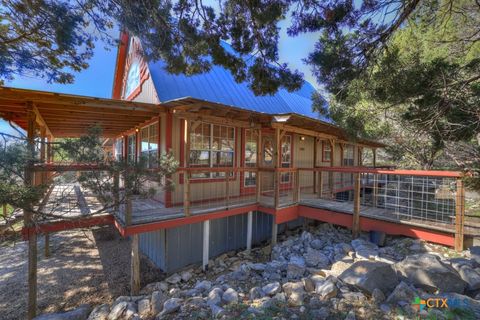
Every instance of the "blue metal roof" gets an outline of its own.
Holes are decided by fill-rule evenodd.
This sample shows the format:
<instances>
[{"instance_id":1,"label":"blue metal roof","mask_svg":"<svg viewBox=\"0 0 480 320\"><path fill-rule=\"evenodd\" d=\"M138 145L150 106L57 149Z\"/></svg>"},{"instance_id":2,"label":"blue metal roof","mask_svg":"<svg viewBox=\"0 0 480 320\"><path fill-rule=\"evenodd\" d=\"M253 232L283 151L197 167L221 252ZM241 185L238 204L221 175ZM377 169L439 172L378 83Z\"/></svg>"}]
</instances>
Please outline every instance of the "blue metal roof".
<instances>
[{"instance_id":1,"label":"blue metal roof","mask_svg":"<svg viewBox=\"0 0 480 320\"><path fill-rule=\"evenodd\" d=\"M237 83L229 71L224 68L217 66L213 66L209 72L191 76L170 74L164 69L165 63L162 61L149 62L149 70L159 98L161 102L187 97L195 98L232 106L261 113L274 114L295 113L315 119L331 122L332 121L312 111L312 104L311 95L315 90L311 84L306 81L299 91L291 92L281 88L276 94L264 96L255 96L246 83ZM233 50L226 43L227 50Z\"/></svg>"}]
</instances>

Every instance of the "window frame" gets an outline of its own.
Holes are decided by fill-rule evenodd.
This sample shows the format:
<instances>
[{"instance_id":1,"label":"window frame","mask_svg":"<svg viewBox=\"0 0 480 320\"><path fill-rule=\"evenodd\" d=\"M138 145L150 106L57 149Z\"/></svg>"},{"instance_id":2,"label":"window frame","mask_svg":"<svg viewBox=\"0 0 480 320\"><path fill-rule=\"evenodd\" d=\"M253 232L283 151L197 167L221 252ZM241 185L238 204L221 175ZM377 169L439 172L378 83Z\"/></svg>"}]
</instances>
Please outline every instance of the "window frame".
<instances>
[{"instance_id":1,"label":"window frame","mask_svg":"<svg viewBox=\"0 0 480 320\"><path fill-rule=\"evenodd\" d=\"M256 131L252 129L245 129L244 136L244 144L243 148L244 156L244 161L243 165L246 167L258 167L259 141L258 133L255 134ZM253 188L257 186L257 176L256 172L248 171L244 171L243 178L243 184L244 188ZM255 162L247 161L247 155L246 157L247 148L247 144L252 142L253 140L255 144L255 150L253 154L255 155ZM253 181L253 184L249 183L247 185L247 181Z\"/></svg>"},{"instance_id":2,"label":"window frame","mask_svg":"<svg viewBox=\"0 0 480 320\"><path fill-rule=\"evenodd\" d=\"M192 148L193 145L192 140L197 140L192 137L193 132L189 132L190 136L190 148L189 153L186 157L188 162L189 167L200 168L205 168L228 167L235 168L236 146L236 128L232 126L218 124L206 122L202 122L200 125L202 126L202 134L204 133L203 126L209 126L209 133L208 148L203 147L201 148ZM209 173L192 174L191 179L197 179L201 180L208 179L224 179L226 175L222 172L207 172ZM192 151L198 152L208 152L208 165L194 164L192 162ZM232 154L227 158L231 158L231 165L217 165L215 160L218 159L218 153L222 158L222 153ZM231 139L232 143L231 150L223 150L222 139L230 140L229 130L232 130L233 136ZM214 136L214 128L215 126L219 128L220 132L220 136ZM215 149L214 146L215 138L219 138L220 144ZM226 129L226 136L222 136L223 129ZM203 140L205 136L201 134L200 139Z\"/></svg>"},{"instance_id":3,"label":"window frame","mask_svg":"<svg viewBox=\"0 0 480 320\"><path fill-rule=\"evenodd\" d=\"M156 161L153 166L151 160L152 154L156 154L155 158L158 160L160 146L159 145L159 121L154 122L149 124L141 128L139 132L140 135L139 156L142 157L146 155L147 164L147 168L156 168ZM147 140L148 141L144 142L144 129L147 133ZM147 150L143 150L145 142L147 145ZM157 148L151 148L151 144L155 144ZM152 138L156 139L152 142ZM152 133L153 130L153 135Z\"/></svg>"},{"instance_id":4,"label":"window frame","mask_svg":"<svg viewBox=\"0 0 480 320\"><path fill-rule=\"evenodd\" d=\"M332 158L332 148L331 143L325 140L322 140L322 162L326 162L330 163ZM327 159L326 155L328 151L329 156Z\"/></svg>"},{"instance_id":5,"label":"window frame","mask_svg":"<svg viewBox=\"0 0 480 320\"><path fill-rule=\"evenodd\" d=\"M345 145L342 149L342 166L347 167L351 167L355 166L355 149L353 145ZM350 154L349 150L351 150L351 158L346 156L348 156L350 155ZM348 164L347 162L348 160ZM350 162L351 160L351 164Z\"/></svg>"},{"instance_id":6,"label":"window frame","mask_svg":"<svg viewBox=\"0 0 480 320\"><path fill-rule=\"evenodd\" d=\"M137 136L136 133L134 133L127 136L126 157L127 162L131 163L135 163L136 161ZM132 146L130 143L131 139L133 141ZM133 153L130 152L133 151Z\"/></svg>"},{"instance_id":7,"label":"window frame","mask_svg":"<svg viewBox=\"0 0 480 320\"><path fill-rule=\"evenodd\" d=\"M289 134L285 134L282 139L280 143L281 144L280 149L281 147L281 161L280 166L283 168L289 168L292 166L293 160L293 135ZM282 173L280 176L280 183L282 184L286 184L291 183L291 174L292 173L288 172L286 173ZM288 149L289 155L289 159L288 161L284 161L284 141L289 139L288 143L289 145Z\"/></svg>"},{"instance_id":8,"label":"window frame","mask_svg":"<svg viewBox=\"0 0 480 320\"><path fill-rule=\"evenodd\" d=\"M115 140L115 144L114 148L115 154L115 160L118 161L123 161L124 157L124 140L123 136L119 138L116 138Z\"/></svg>"}]
</instances>

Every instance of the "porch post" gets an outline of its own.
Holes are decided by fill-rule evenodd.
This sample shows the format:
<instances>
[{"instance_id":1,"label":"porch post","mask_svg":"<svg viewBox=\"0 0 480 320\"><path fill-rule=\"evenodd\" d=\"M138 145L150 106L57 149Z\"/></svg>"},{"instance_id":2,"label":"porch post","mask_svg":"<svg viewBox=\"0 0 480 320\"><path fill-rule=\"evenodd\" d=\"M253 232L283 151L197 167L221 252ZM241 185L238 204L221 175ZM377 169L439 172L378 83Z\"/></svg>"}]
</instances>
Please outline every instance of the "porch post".
<instances>
[{"instance_id":1,"label":"porch post","mask_svg":"<svg viewBox=\"0 0 480 320\"><path fill-rule=\"evenodd\" d=\"M376 151L378 150L376 148L372 148L373 157L372 162L372 164L374 168L376 167L377 153Z\"/></svg>"},{"instance_id":2,"label":"porch post","mask_svg":"<svg viewBox=\"0 0 480 320\"><path fill-rule=\"evenodd\" d=\"M210 225L210 220L207 220L203 222L203 247L202 268L204 272L208 269L209 255L209 245Z\"/></svg>"},{"instance_id":3,"label":"porch post","mask_svg":"<svg viewBox=\"0 0 480 320\"><path fill-rule=\"evenodd\" d=\"M456 185L456 191L455 224L455 249L458 253L463 250L464 233L464 200L465 202L464 193L464 189L463 182L461 178L457 178Z\"/></svg>"},{"instance_id":4,"label":"porch post","mask_svg":"<svg viewBox=\"0 0 480 320\"><path fill-rule=\"evenodd\" d=\"M34 231L33 214L31 210L25 210L24 215L24 227L26 227L28 231L28 310L27 315L28 319L32 319L36 316L37 302L37 237L35 229ZM33 158L35 146L34 144L35 134L36 113L33 110L33 104L27 104L27 115L28 119L27 128L27 137L29 153L30 158L27 164L27 167L25 171L25 183L29 186L34 186L34 175L30 166L33 164ZM33 207L33 203L29 205Z\"/></svg>"},{"instance_id":5,"label":"porch post","mask_svg":"<svg viewBox=\"0 0 480 320\"><path fill-rule=\"evenodd\" d=\"M336 142L334 139L330 139L331 150L330 165L332 167L336 166L335 165L336 149ZM335 176L333 171L330 171L329 173L329 177L328 181L329 185L329 191L332 199L335 195L334 190L334 178Z\"/></svg>"},{"instance_id":6,"label":"porch post","mask_svg":"<svg viewBox=\"0 0 480 320\"><path fill-rule=\"evenodd\" d=\"M131 291L131 295L133 296L138 294L140 290L140 268L139 245L139 241L138 234L133 234L131 237Z\"/></svg>"},{"instance_id":7,"label":"porch post","mask_svg":"<svg viewBox=\"0 0 480 320\"><path fill-rule=\"evenodd\" d=\"M251 211L249 211L247 217L247 251L250 251L252 246L252 237L253 219L253 212Z\"/></svg>"},{"instance_id":8,"label":"porch post","mask_svg":"<svg viewBox=\"0 0 480 320\"><path fill-rule=\"evenodd\" d=\"M46 129L44 126L40 127L40 163L44 164L46 161ZM45 184L46 182L47 176L47 172L43 170L40 174L40 184Z\"/></svg>"},{"instance_id":9,"label":"porch post","mask_svg":"<svg viewBox=\"0 0 480 320\"><path fill-rule=\"evenodd\" d=\"M275 167L274 174L274 207L275 209L279 207L280 185L279 171L281 159L280 161L281 153L281 133L279 128L275 128L275 153L274 151L275 158L274 169Z\"/></svg>"},{"instance_id":10,"label":"porch post","mask_svg":"<svg viewBox=\"0 0 480 320\"><path fill-rule=\"evenodd\" d=\"M314 137L314 141L313 156L313 168L316 168L317 164L317 150L318 138ZM313 173L313 194L316 194L317 186L317 175L315 171Z\"/></svg>"}]
</instances>

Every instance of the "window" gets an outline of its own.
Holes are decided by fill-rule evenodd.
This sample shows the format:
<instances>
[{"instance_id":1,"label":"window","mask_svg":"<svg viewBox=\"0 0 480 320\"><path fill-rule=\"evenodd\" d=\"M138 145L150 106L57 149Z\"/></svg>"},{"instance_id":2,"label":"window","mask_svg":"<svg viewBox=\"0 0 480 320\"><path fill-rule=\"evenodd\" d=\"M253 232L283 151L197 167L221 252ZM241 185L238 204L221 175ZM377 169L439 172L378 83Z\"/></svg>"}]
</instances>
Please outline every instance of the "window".
<instances>
[{"instance_id":1,"label":"window","mask_svg":"<svg viewBox=\"0 0 480 320\"><path fill-rule=\"evenodd\" d=\"M123 137L119 137L121 138L116 139L115 144L115 158L117 161L121 161L123 158Z\"/></svg>"},{"instance_id":2,"label":"window","mask_svg":"<svg viewBox=\"0 0 480 320\"><path fill-rule=\"evenodd\" d=\"M325 162L330 162L331 160L331 144L327 141L322 141L322 161Z\"/></svg>"},{"instance_id":3,"label":"window","mask_svg":"<svg viewBox=\"0 0 480 320\"><path fill-rule=\"evenodd\" d=\"M125 84L125 87L124 98L128 98L140 84L140 61L137 59L133 61L132 62L129 68Z\"/></svg>"},{"instance_id":4,"label":"window","mask_svg":"<svg viewBox=\"0 0 480 320\"><path fill-rule=\"evenodd\" d=\"M257 149L258 145L256 132L253 130L245 130L245 167L256 167L257 163ZM256 185L256 173L247 171L244 174L244 186L247 187Z\"/></svg>"},{"instance_id":5,"label":"window","mask_svg":"<svg viewBox=\"0 0 480 320\"><path fill-rule=\"evenodd\" d=\"M131 163L135 162L135 157L136 139L136 135L134 134L129 136L128 135L127 144L127 161Z\"/></svg>"},{"instance_id":6,"label":"window","mask_svg":"<svg viewBox=\"0 0 480 320\"><path fill-rule=\"evenodd\" d=\"M263 162L265 166L271 166L273 165L274 153L273 142L273 138L270 136L264 135L266 136L262 136L263 152Z\"/></svg>"},{"instance_id":7,"label":"window","mask_svg":"<svg viewBox=\"0 0 480 320\"><path fill-rule=\"evenodd\" d=\"M291 157L291 137L290 135L286 135L282 138L281 145L281 167L286 168L290 167L292 158ZM289 183L290 181L291 173L284 173L282 174L281 175L281 182L284 183Z\"/></svg>"},{"instance_id":8,"label":"window","mask_svg":"<svg viewBox=\"0 0 480 320\"><path fill-rule=\"evenodd\" d=\"M202 123L195 127L190 134L190 151L189 164L194 167L233 167L234 159L235 135L235 129L231 127ZM192 175L192 177L204 178L213 177L221 177L226 174L219 172L217 173L204 173Z\"/></svg>"},{"instance_id":9,"label":"window","mask_svg":"<svg viewBox=\"0 0 480 320\"><path fill-rule=\"evenodd\" d=\"M343 149L343 165L346 166L354 166L354 147L351 145L345 145Z\"/></svg>"},{"instance_id":10,"label":"window","mask_svg":"<svg viewBox=\"0 0 480 320\"><path fill-rule=\"evenodd\" d=\"M157 160L158 148L158 122L141 129L141 156L146 158L147 164L147 168L155 168L158 164Z\"/></svg>"}]
</instances>

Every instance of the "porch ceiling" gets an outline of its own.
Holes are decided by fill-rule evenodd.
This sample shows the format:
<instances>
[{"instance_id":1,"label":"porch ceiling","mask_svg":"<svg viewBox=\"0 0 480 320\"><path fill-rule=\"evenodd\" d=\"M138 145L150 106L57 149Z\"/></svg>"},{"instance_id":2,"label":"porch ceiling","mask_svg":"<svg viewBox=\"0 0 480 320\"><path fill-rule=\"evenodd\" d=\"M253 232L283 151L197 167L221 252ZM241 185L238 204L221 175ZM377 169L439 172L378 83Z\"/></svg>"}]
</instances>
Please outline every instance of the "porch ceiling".
<instances>
[{"instance_id":1,"label":"porch ceiling","mask_svg":"<svg viewBox=\"0 0 480 320\"><path fill-rule=\"evenodd\" d=\"M55 137L75 137L86 133L88 128L94 125L100 125L103 129L105 137L113 137L140 124L165 111L165 107L160 105L82 96L4 87L0 87L0 117L13 122L26 130L28 110L33 109L46 125L48 130Z\"/></svg>"}]
</instances>

